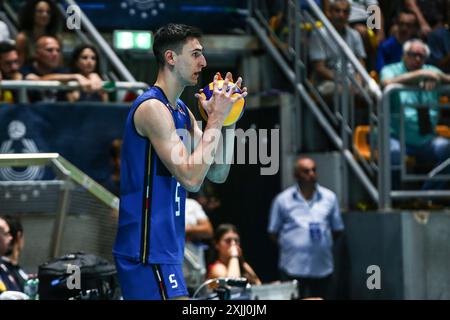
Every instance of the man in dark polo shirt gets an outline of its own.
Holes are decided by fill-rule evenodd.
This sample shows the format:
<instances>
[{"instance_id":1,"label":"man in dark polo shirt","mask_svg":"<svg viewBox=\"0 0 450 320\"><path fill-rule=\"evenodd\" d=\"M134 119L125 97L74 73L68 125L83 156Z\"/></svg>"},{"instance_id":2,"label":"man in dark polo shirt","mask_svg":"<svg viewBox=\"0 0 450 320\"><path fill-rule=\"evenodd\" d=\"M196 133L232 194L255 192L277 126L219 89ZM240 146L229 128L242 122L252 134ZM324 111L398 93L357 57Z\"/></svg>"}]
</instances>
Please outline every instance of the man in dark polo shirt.
<instances>
[{"instance_id":1,"label":"man in dark polo shirt","mask_svg":"<svg viewBox=\"0 0 450 320\"><path fill-rule=\"evenodd\" d=\"M55 37L49 36L42 36L37 40L36 47L36 51L34 55L34 59L32 63L23 67L21 71L25 80L55 80L65 82L73 80L78 81L82 87L82 89L88 91L91 86L91 81L82 75L74 73L68 73L65 69L61 67L61 63L62 59L61 54L61 44ZM31 103L36 102L47 102L66 101L66 91L59 90L53 89L55 90L29 90L28 96Z\"/></svg>"}]
</instances>

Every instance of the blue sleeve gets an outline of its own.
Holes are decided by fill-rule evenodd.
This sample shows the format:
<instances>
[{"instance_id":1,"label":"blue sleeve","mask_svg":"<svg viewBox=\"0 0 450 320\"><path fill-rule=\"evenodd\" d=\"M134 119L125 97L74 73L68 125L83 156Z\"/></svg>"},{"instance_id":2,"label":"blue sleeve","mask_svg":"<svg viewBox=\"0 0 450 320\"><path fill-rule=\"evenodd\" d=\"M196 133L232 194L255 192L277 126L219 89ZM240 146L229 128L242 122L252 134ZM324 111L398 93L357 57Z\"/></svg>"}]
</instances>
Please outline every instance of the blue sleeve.
<instances>
[{"instance_id":1,"label":"blue sleeve","mask_svg":"<svg viewBox=\"0 0 450 320\"><path fill-rule=\"evenodd\" d=\"M278 234L279 231L281 227L282 217L281 218L282 212L282 210L278 196L273 202L271 207L269 221L268 228L268 232L272 234Z\"/></svg>"},{"instance_id":2,"label":"blue sleeve","mask_svg":"<svg viewBox=\"0 0 450 320\"><path fill-rule=\"evenodd\" d=\"M344 228L344 226L342 218L340 211L339 204L336 196L335 195L334 202L334 203L332 211L330 215L330 226L333 231L342 231Z\"/></svg>"},{"instance_id":3,"label":"blue sleeve","mask_svg":"<svg viewBox=\"0 0 450 320\"><path fill-rule=\"evenodd\" d=\"M384 53L382 45L381 44L378 48L377 53L376 70L380 75L380 73L385 64L384 57Z\"/></svg>"}]
</instances>

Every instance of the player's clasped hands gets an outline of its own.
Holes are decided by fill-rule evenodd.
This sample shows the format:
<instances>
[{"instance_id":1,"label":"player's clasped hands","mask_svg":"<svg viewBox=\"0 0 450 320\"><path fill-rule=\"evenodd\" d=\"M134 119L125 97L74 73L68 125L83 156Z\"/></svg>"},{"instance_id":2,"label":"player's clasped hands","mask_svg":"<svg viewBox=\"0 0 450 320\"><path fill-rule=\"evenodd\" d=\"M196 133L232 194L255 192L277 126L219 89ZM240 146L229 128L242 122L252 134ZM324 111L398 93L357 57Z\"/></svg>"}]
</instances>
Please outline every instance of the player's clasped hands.
<instances>
[{"instance_id":1,"label":"player's clasped hands","mask_svg":"<svg viewBox=\"0 0 450 320\"><path fill-rule=\"evenodd\" d=\"M201 105L206 112L209 119L215 118L223 123L229 114L235 103L240 100L245 98L247 95L247 88L245 87L241 89L242 79L240 76L234 84L232 73L227 71L224 81L219 72L214 76L213 85L213 90L211 98L207 99L203 93L202 95L203 89L200 90L200 92L195 94Z\"/></svg>"}]
</instances>

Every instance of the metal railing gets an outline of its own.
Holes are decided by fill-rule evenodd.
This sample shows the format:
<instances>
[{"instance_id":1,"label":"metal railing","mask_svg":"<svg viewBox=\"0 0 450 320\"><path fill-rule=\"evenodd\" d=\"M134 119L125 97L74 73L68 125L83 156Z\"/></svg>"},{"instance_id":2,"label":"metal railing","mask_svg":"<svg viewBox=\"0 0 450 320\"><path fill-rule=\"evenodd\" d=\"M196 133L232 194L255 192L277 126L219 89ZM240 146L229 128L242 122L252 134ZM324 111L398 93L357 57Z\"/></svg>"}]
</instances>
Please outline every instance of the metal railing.
<instances>
[{"instance_id":1,"label":"metal railing","mask_svg":"<svg viewBox=\"0 0 450 320\"><path fill-rule=\"evenodd\" d=\"M383 97L379 112L379 131L378 148L380 173L379 184L380 199L379 203L379 207L383 209L390 209L392 206L392 200L407 199L414 199L418 197L427 198L450 198L450 191L446 190L392 190L392 176L393 168L391 158L390 142L392 122L392 110L391 99L394 94L400 94L400 92L411 92L423 91L421 87L408 86L397 84L392 84L387 86L383 92ZM437 165L426 174L408 174L406 167L406 162L407 154L406 149L405 134L404 107L419 108L446 108L450 108L449 105L440 104L437 100L435 104L401 105L399 111L399 128L400 136L398 137L400 142L400 173L399 177L401 182L408 181L443 180L450 181L450 176L438 173L446 166L450 164L449 160ZM435 90L437 94L450 93L450 85L437 87Z\"/></svg>"},{"instance_id":2,"label":"metal railing","mask_svg":"<svg viewBox=\"0 0 450 320\"><path fill-rule=\"evenodd\" d=\"M94 25L81 9L80 11L80 22L81 28L74 30L83 43L94 43L104 55L112 68L117 72L119 76L112 74L112 80L122 80L130 82L134 82L137 81L124 64L99 32ZM17 31L16 25L18 25L18 15L8 1L4 1L3 5L6 14L3 15L12 30L12 36L15 38ZM65 21L66 15L65 6L77 5L76 1L72 0L62 0L61 3L57 2L57 7L62 21Z\"/></svg>"},{"instance_id":3,"label":"metal railing","mask_svg":"<svg viewBox=\"0 0 450 320\"><path fill-rule=\"evenodd\" d=\"M26 154L0 154L0 167L17 167L40 166L49 166L53 168L59 180L63 182L61 198L55 223L51 243L51 256L56 257L60 255L63 232L65 221L68 213L71 193L71 188L70 186L72 182L80 186L104 205L114 210L118 210L119 206L119 199L95 181L57 153L28 153ZM0 185L4 183L10 184L10 181L1 181ZM19 183L31 183L34 181L23 181Z\"/></svg>"},{"instance_id":4,"label":"metal railing","mask_svg":"<svg viewBox=\"0 0 450 320\"><path fill-rule=\"evenodd\" d=\"M297 129L301 120L303 103L308 108L335 146L342 154L348 164L373 200L378 204L379 194L377 187L379 168L373 152L371 158L367 160L361 157L357 160L354 155L356 151L352 143L353 132L356 127L354 101L356 91L365 103L368 111L367 121L371 127L376 128L378 124L377 112L381 103L382 93L376 82L371 78L362 65L333 26L313 0L306 0L310 10L304 10L299 7L298 1L287 0L287 24L289 32L286 50L281 50L274 45L273 40L275 36L267 23L268 17L264 15L260 1L254 0L249 3L249 13L248 23L265 46L269 53L295 88L296 102L295 114L291 118L298 123L292 127ZM313 83L309 80L307 67L308 63L307 42L309 37L307 27L312 28L315 36L319 37L339 58L342 66L350 65L354 69L354 73L350 73L347 67L343 67L336 73L335 88L342 87L340 91L334 90L332 102L327 101L318 91ZM347 165L343 169L342 193L348 197ZM299 133L293 130L292 134L296 136L292 141L298 141ZM344 199L343 207L348 207L348 199ZM297 143L296 153L301 150L301 145ZM360 82L355 81L355 75L359 75ZM376 150L375 144L371 143L371 149Z\"/></svg>"},{"instance_id":5,"label":"metal railing","mask_svg":"<svg viewBox=\"0 0 450 320\"><path fill-rule=\"evenodd\" d=\"M18 98L20 103L28 103L27 91L30 90L73 90L82 89L82 86L76 81L70 81L66 82L56 81L32 80L2 80L0 83L0 89L17 90L18 92ZM102 86L106 92L135 90L138 91L147 89L149 85L143 82L120 82L122 81L114 82L104 81Z\"/></svg>"},{"instance_id":6,"label":"metal railing","mask_svg":"<svg viewBox=\"0 0 450 320\"><path fill-rule=\"evenodd\" d=\"M119 74L123 80L130 82L135 82L136 80L134 77L119 58L96 28L82 10L80 10L80 19L82 28L86 30L90 37L91 37L110 63L110 64ZM82 30L75 29L77 33L85 42L87 38L82 31ZM68 6L73 5L77 5L75 0L65 0L64 1ZM65 16L65 12L60 4L60 9L63 16Z\"/></svg>"}]
</instances>

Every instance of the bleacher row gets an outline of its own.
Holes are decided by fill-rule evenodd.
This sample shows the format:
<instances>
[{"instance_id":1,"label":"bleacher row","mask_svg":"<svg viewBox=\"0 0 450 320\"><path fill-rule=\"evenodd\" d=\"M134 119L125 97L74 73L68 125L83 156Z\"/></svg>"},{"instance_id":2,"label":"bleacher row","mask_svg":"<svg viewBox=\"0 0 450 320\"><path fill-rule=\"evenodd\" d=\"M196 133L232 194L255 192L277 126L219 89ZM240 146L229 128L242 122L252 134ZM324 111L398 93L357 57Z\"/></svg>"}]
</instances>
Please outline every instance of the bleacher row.
<instances>
[{"instance_id":1,"label":"bleacher row","mask_svg":"<svg viewBox=\"0 0 450 320\"><path fill-rule=\"evenodd\" d=\"M426 87L425 83L443 84L448 83L448 48L446 44L450 38L448 27L448 6L444 1L431 4L420 1L400 1L400 6L387 10L388 4L383 1L301 1L285 1L268 8L254 2L256 18L263 24L260 14L266 10L270 12L267 26L271 43L277 48L288 65L300 65L300 69L292 67L312 100L305 104L310 105L313 113L319 114L318 119L325 118L329 125L324 127L326 132L334 132L329 136L334 145L329 143L328 148L349 149L360 162L359 166L368 174L365 178L359 170L355 170L368 189L372 189L372 199L378 202L384 189L380 184L379 174L399 167L402 174L400 190L421 188L414 179L418 177L416 169L429 175L422 175L423 180L429 179L433 169L440 165L449 155L436 155L429 151L427 156L420 154L418 146L439 141L445 144L449 138L448 111L445 107L448 101L448 91L441 89L437 97L431 99L430 87ZM386 157L385 149L380 153L379 149L383 141L380 142L381 128L389 119L391 138L399 139L405 153L400 163L395 162L397 149L391 149L392 157L380 161L380 156ZM384 20L383 26L371 29L368 22L370 5L377 5ZM386 92L390 84L403 86L403 91L391 92L394 97L378 94L382 89ZM426 105L432 118L423 122L421 109ZM414 131L423 129L422 125L427 128L426 133L414 135ZM397 182L393 182L387 193L400 186ZM444 175L438 179L445 179L446 168L442 167L440 172ZM403 74L409 76L407 81L397 77ZM399 127L404 125L407 131L399 132ZM430 76L425 69L437 73ZM367 179L373 180L373 185L367 184ZM389 134L384 144L389 145ZM384 100L393 98L387 105ZM386 108L393 108L387 115ZM410 123L417 127L412 131ZM428 166L413 165L428 163ZM291 27L298 24L298 30ZM353 169L358 166L352 162ZM305 101L310 99L303 95Z\"/></svg>"}]
</instances>

